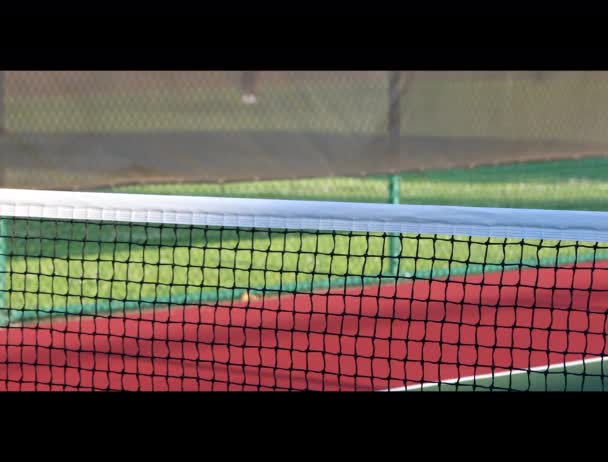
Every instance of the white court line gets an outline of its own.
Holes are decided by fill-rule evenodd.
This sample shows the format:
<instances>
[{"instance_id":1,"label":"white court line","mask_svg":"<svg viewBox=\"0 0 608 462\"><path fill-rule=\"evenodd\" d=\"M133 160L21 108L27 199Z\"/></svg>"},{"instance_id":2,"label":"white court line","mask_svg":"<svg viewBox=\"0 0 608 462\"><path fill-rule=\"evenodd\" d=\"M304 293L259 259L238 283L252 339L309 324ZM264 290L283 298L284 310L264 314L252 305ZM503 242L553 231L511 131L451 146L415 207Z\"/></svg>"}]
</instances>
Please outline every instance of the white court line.
<instances>
[{"instance_id":1,"label":"white court line","mask_svg":"<svg viewBox=\"0 0 608 462\"><path fill-rule=\"evenodd\" d=\"M592 358L562 363L557 363L535 367L530 369L513 371L511 370L495 373L491 373L480 375L476 375L460 378L449 379L438 382L429 382L421 384L385 389L379 391L388 392L411 391L421 390L425 388L438 387L441 385L457 385L463 382L474 382L480 380L490 379L508 376L513 376L533 372L542 372L561 368L566 369L570 367L575 367L581 365L591 364L608 360L608 357L601 356Z\"/></svg>"}]
</instances>

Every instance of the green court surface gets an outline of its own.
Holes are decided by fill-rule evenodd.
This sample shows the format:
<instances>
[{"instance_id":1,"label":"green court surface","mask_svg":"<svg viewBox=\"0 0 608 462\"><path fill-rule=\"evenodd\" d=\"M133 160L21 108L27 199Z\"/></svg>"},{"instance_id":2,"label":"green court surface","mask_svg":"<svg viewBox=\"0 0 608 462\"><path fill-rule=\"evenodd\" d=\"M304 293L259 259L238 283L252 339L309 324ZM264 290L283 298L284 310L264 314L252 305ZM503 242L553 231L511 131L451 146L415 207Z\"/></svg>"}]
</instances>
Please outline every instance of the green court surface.
<instances>
[{"instance_id":1,"label":"green court surface","mask_svg":"<svg viewBox=\"0 0 608 462\"><path fill-rule=\"evenodd\" d=\"M400 202L404 204L454 205L493 207L533 208L583 210L608 210L608 156L584 159L526 163L441 171L405 173L401 175ZM246 182L215 184L206 183L188 184L134 185L111 188L112 192L206 196L241 197L368 202L389 203L389 180L387 176L370 176L366 177L345 177Z\"/></svg>"},{"instance_id":2,"label":"green court surface","mask_svg":"<svg viewBox=\"0 0 608 462\"><path fill-rule=\"evenodd\" d=\"M541 367L530 370L521 370L507 371L462 378L456 381L446 381L438 384L430 383L408 387L407 391L543 391L608 391L608 356L588 359ZM406 391L402 389L394 389L393 391Z\"/></svg>"},{"instance_id":3,"label":"green court surface","mask_svg":"<svg viewBox=\"0 0 608 462\"><path fill-rule=\"evenodd\" d=\"M238 299L246 292L306 292L337 287L396 282L388 247L390 239L381 234L373 235L336 233L232 230L178 226L167 227L104 223L80 223L18 219L3 224L2 228L9 237L11 254L4 263L11 272L4 289L10 290L9 319L22 320L51 314L101 312L172 302L191 303ZM608 258L608 245L567 241L531 240L421 235L403 235L399 241L399 276L402 280L456 277L494 271L510 271L528 267L551 266L586 262Z\"/></svg>"},{"instance_id":4,"label":"green court surface","mask_svg":"<svg viewBox=\"0 0 608 462\"><path fill-rule=\"evenodd\" d=\"M108 310L100 300L114 300L117 309L122 309L133 300L161 301L166 300L210 300L240 297L247 290L278 290L324 288L346 284L361 284L363 277L376 284L383 275L394 279L387 239L380 235L369 238L324 233L240 232L169 227L86 224L19 220L6 228L14 253L4 264L10 264L11 277L7 284L12 293L9 305L17 317L34 309L78 313L85 307ZM533 163L438 172L403 174L401 178L401 203L420 203L602 210L608 208L605 193L608 189L608 158ZM410 278L448 277L527 266L549 266L606 258L607 244L527 240L474 238L442 236L402 236L399 277ZM223 196L388 202L388 177L367 177L363 178L337 178L222 184L197 184L128 186L112 188L113 192Z\"/></svg>"}]
</instances>

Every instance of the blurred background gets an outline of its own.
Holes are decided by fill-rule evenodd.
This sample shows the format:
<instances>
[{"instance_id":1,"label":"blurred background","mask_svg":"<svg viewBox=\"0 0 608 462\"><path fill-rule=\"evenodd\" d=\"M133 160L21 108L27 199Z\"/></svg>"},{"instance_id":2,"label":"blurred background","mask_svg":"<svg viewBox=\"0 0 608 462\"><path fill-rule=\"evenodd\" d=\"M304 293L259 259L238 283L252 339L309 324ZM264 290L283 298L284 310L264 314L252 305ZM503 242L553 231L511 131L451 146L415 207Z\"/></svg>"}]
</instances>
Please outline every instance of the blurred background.
<instances>
[{"instance_id":1,"label":"blurred background","mask_svg":"<svg viewBox=\"0 0 608 462\"><path fill-rule=\"evenodd\" d=\"M0 71L0 167L2 188L18 188L351 201L597 210L608 210L608 129L608 72L426 71L217 71L90 71L62 72Z\"/></svg>"}]
</instances>

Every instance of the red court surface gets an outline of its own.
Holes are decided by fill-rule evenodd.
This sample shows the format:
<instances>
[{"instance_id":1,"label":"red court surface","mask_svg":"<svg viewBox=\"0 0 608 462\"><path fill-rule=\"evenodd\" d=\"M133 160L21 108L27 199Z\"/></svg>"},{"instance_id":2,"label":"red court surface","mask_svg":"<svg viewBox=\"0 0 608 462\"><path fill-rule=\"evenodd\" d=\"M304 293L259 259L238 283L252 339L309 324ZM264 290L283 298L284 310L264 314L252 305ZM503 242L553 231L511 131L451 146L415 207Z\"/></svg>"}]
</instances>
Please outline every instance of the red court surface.
<instances>
[{"instance_id":1,"label":"red court surface","mask_svg":"<svg viewBox=\"0 0 608 462\"><path fill-rule=\"evenodd\" d=\"M608 263L591 267L578 264L576 271L570 267L471 276L464 280L430 281L349 289L323 295L295 295L251 300L230 306L195 306L132 312L126 317L84 317L0 330L0 390L270 390L274 389L347 390L378 390L514 369L522 369L608 354Z\"/></svg>"}]
</instances>

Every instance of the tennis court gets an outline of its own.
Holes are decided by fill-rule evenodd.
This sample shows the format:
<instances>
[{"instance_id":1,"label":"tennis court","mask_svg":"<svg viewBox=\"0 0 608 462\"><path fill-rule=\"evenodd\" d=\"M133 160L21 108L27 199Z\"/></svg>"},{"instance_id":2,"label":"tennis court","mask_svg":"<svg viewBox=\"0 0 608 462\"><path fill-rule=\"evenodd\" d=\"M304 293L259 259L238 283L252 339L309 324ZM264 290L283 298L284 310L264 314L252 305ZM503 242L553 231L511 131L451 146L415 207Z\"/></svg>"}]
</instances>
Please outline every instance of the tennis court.
<instances>
[{"instance_id":1,"label":"tennis court","mask_svg":"<svg viewBox=\"0 0 608 462\"><path fill-rule=\"evenodd\" d=\"M424 282L326 295L297 295L223 305L150 310L110 318L86 316L66 322L42 322L33 327L21 327L0 331L0 344L5 345L0 373L5 390L105 390L362 390L433 390L439 388L446 390L605 390L606 326L605 297L590 297L583 289L570 298L570 289L544 290L544 298L530 289L528 299L504 300L497 309L497 298L511 298L495 288L483 296L468 291L464 298L461 283ZM533 279L538 286L553 286L554 270L532 275L533 271L521 273L522 285ZM608 271L608 264L597 269L576 270L576 283L588 286L593 272L597 276ZM592 290L608 291L605 274ZM421 301L395 302L415 299L418 293ZM449 383L458 378L458 387Z\"/></svg>"},{"instance_id":2,"label":"tennis court","mask_svg":"<svg viewBox=\"0 0 608 462\"><path fill-rule=\"evenodd\" d=\"M549 211L333 203L94 193L9 192L1 213L15 217L3 226L13 254L6 264L10 275L0 344L5 345L0 371L6 389L193 390L411 390L473 376L496 378L474 380L475 389L550 389L564 385L580 389L603 384L602 357L606 354L608 245L603 244L608 218L601 212ZM569 374L557 374L556 369L565 364ZM444 220L456 212L465 220ZM552 374L529 372L544 367ZM468 237L454 231L468 229Z\"/></svg>"},{"instance_id":3,"label":"tennis court","mask_svg":"<svg viewBox=\"0 0 608 462\"><path fill-rule=\"evenodd\" d=\"M604 121L608 99L608 81L602 73L554 72L540 78L533 73L367 72L262 72L255 105L242 102L237 72L0 72L2 170L0 196L0 391L26 390L239 391L606 391L608 375L608 139Z\"/></svg>"}]
</instances>

